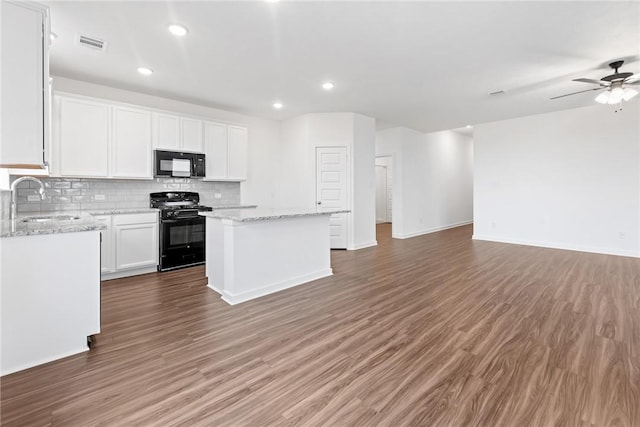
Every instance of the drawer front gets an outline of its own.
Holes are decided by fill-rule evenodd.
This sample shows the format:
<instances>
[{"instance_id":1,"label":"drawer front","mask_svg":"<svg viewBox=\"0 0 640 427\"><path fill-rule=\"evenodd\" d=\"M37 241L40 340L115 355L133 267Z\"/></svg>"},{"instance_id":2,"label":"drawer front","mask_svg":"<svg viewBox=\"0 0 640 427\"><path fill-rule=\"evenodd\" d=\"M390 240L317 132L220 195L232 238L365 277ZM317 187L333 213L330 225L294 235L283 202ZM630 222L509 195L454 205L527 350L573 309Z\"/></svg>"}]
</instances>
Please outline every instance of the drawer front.
<instances>
[{"instance_id":1,"label":"drawer front","mask_svg":"<svg viewBox=\"0 0 640 427\"><path fill-rule=\"evenodd\" d=\"M151 213L131 214L113 215L113 225L125 225L142 224L157 223L158 221L159 215L156 211Z\"/></svg>"}]
</instances>

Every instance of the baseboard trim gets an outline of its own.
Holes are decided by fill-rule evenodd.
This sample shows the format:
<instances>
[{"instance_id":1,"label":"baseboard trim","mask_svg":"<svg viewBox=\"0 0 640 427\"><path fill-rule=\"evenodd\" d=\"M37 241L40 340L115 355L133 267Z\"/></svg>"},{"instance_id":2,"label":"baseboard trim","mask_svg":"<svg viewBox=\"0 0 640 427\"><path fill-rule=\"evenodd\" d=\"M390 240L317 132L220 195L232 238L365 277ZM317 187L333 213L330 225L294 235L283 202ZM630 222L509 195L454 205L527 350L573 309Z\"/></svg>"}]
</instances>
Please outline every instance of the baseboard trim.
<instances>
[{"instance_id":1,"label":"baseboard trim","mask_svg":"<svg viewBox=\"0 0 640 427\"><path fill-rule=\"evenodd\" d=\"M377 246L377 240L373 240L373 241L363 243L355 245L351 247L347 248L347 250L357 250L375 246Z\"/></svg>"},{"instance_id":2,"label":"baseboard trim","mask_svg":"<svg viewBox=\"0 0 640 427\"><path fill-rule=\"evenodd\" d=\"M24 370L37 366L58 360L71 356L84 352L89 351L89 347L84 346L83 347L59 354L34 361L29 363L16 366L10 368L2 371L1 376L3 376Z\"/></svg>"},{"instance_id":3,"label":"baseboard trim","mask_svg":"<svg viewBox=\"0 0 640 427\"><path fill-rule=\"evenodd\" d=\"M217 293L221 295L223 295L223 294L222 290L219 289L210 282L208 282L207 287L211 289Z\"/></svg>"},{"instance_id":4,"label":"baseboard trim","mask_svg":"<svg viewBox=\"0 0 640 427\"><path fill-rule=\"evenodd\" d=\"M554 242L528 240L524 239L517 239L478 235L474 234L472 237L473 240L520 245L573 251L580 252L629 257L640 258L640 253L632 251L608 248L588 247L576 245L571 245Z\"/></svg>"},{"instance_id":5,"label":"baseboard trim","mask_svg":"<svg viewBox=\"0 0 640 427\"><path fill-rule=\"evenodd\" d=\"M230 305L234 305L284 290L315 280L333 275L331 267L322 270L290 279L268 285L258 289L238 294L234 294L224 290L222 292L222 299Z\"/></svg>"},{"instance_id":6,"label":"baseboard trim","mask_svg":"<svg viewBox=\"0 0 640 427\"><path fill-rule=\"evenodd\" d=\"M451 224L447 225L419 231L411 233L402 234L394 233L391 238L405 239L410 238L441 231L466 225L472 224L474 220L468 220L470 221L465 221Z\"/></svg>"},{"instance_id":7,"label":"baseboard trim","mask_svg":"<svg viewBox=\"0 0 640 427\"><path fill-rule=\"evenodd\" d=\"M135 269L121 271L112 273L102 273L100 280L104 281L126 277L145 274L157 272L157 266L153 266L151 267L147 267Z\"/></svg>"}]
</instances>

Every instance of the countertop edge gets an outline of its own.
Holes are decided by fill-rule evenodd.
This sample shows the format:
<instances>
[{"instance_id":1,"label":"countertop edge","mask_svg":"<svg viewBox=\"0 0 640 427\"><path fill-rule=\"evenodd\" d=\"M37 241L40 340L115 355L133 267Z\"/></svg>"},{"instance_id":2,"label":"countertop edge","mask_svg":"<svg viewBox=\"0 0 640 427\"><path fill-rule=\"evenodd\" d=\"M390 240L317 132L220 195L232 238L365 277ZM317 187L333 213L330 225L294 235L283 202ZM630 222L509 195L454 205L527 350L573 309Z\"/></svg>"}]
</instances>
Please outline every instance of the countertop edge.
<instances>
[{"instance_id":1,"label":"countertop edge","mask_svg":"<svg viewBox=\"0 0 640 427\"><path fill-rule=\"evenodd\" d=\"M299 217L318 216L330 215L342 213L349 213L351 210L334 210L336 211L316 212L275 212L271 214L263 212L259 212L252 216L242 216L238 214L217 212L213 211L209 212L200 212L199 215L209 218L234 221L237 222L248 222L265 221L282 219Z\"/></svg>"}]
</instances>

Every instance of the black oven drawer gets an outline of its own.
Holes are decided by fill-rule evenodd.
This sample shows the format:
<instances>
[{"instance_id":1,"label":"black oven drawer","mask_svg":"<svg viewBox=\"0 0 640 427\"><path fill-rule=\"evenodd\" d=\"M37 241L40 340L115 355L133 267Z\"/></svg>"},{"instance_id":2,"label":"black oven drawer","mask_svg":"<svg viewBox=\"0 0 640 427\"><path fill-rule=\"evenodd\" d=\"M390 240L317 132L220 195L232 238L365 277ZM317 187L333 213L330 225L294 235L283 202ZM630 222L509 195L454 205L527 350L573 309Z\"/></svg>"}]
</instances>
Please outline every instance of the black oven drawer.
<instances>
[{"instance_id":1,"label":"black oven drawer","mask_svg":"<svg viewBox=\"0 0 640 427\"><path fill-rule=\"evenodd\" d=\"M180 250L176 249L167 251L160 256L159 270L164 271L179 268L201 264L205 263L205 248L204 246L197 248L185 248Z\"/></svg>"}]
</instances>

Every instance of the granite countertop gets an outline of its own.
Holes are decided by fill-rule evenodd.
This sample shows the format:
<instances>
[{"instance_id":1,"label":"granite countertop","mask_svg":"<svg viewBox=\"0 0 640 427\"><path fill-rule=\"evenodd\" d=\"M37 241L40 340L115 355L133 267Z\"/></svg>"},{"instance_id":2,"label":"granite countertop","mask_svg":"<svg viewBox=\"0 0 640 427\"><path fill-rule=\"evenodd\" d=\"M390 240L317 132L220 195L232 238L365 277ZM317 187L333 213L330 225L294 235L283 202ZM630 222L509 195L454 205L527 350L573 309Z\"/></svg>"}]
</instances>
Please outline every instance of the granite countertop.
<instances>
[{"instance_id":1,"label":"granite countertop","mask_svg":"<svg viewBox=\"0 0 640 427\"><path fill-rule=\"evenodd\" d=\"M208 212L199 212L200 215L210 218L223 219L242 222L273 220L296 217L328 215L339 213L347 213L351 211L345 210L317 211L314 207L313 209L297 208L272 208L274 209L263 208L255 209L232 209Z\"/></svg>"},{"instance_id":2,"label":"granite countertop","mask_svg":"<svg viewBox=\"0 0 640 427\"><path fill-rule=\"evenodd\" d=\"M242 209L257 208L257 205L220 205L218 206L211 206L213 210L230 209Z\"/></svg>"},{"instance_id":3,"label":"granite countertop","mask_svg":"<svg viewBox=\"0 0 640 427\"><path fill-rule=\"evenodd\" d=\"M157 208L143 207L140 208L108 208L93 210L87 210L81 212L87 213L91 215L111 215L126 214L149 213L155 213L159 211Z\"/></svg>"},{"instance_id":4,"label":"granite countertop","mask_svg":"<svg viewBox=\"0 0 640 427\"><path fill-rule=\"evenodd\" d=\"M14 220L4 220L0 221L0 238L39 235L79 232L99 230L104 230L106 226L98 222L88 213L66 212L54 212L56 213L21 216ZM58 219L42 222L22 222L23 219L31 217L55 217L60 215L78 217L78 219L68 219L64 220Z\"/></svg>"}]
</instances>

